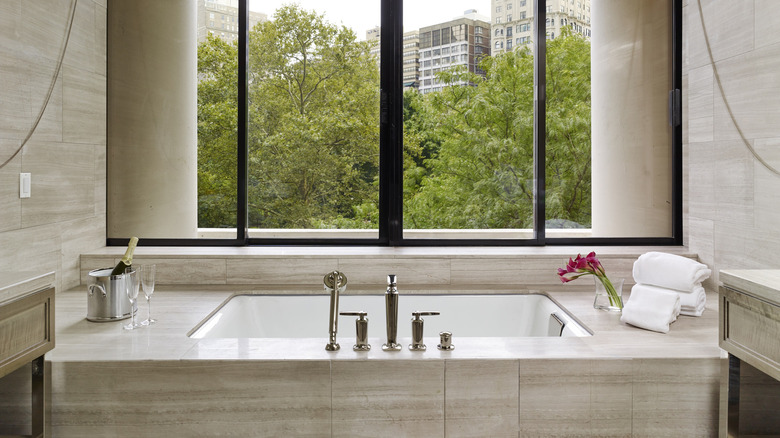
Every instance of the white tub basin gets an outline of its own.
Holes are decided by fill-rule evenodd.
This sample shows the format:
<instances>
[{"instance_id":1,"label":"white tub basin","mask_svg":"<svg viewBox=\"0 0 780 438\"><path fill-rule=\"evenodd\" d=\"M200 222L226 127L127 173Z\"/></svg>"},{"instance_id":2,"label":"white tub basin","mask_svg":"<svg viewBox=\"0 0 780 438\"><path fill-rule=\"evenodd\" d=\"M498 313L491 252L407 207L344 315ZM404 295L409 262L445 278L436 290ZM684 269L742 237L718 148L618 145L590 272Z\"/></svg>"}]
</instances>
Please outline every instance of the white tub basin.
<instances>
[{"instance_id":1,"label":"white tub basin","mask_svg":"<svg viewBox=\"0 0 780 438\"><path fill-rule=\"evenodd\" d=\"M425 337L437 337L440 331L451 331L454 337L497 337L590 336L591 332L545 294L500 294L496 295L399 295L398 339L411 338L411 314L415 311L439 311L441 315L425 317ZM221 305L188 334L194 338L327 338L329 323L329 295L234 295ZM341 295L339 311L368 311L369 326L368 337L386 338L384 295ZM355 340L355 316L340 316L337 337L342 340ZM563 331L551 314L563 323Z\"/></svg>"}]
</instances>

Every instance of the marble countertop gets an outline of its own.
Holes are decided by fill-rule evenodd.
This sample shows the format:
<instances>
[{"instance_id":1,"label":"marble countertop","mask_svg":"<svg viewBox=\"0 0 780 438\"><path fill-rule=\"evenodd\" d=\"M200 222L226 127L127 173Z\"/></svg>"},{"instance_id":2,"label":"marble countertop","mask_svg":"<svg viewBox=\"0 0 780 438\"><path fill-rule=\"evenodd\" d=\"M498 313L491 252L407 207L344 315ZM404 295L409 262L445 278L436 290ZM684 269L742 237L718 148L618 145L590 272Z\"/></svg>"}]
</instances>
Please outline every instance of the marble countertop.
<instances>
[{"instance_id":1,"label":"marble countertop","mask_svg":"<svg viewBox=\"0 0 780 438\"><path fill-rule=\"evenodd\" d=\"M55 272L49 272L45 273L37 272L0 272L0 303L4 302L30 292L49 286L54 285L55 281Z\"/></svg>"},{"instance_id":2,"label":"marble countertop","mask_svg":"<svg viewBox=\"0 0 780 438\"><path fill-rule=\"evenodd\" d=\"M356 256L371 258L402 257L461 258L518 256L536 257L547 255L567 258L577 253L586 254L593 248L585 246L508 246L487 247L477 246L453 247L446 246L396 247L368 246L290 246L194 247L138 246L133 255L144 257L155 257L174 256L186 258L218 257L231 258L271 258L275 257L286 258L290 256L305 258ZM614 246L599 248L599 256L638 256L649 251L661 251L681 255L687 255L691 253L686 247L678 246ZM107 246L84 253L81 257L109 256L121 257L127 248L123 246Z\"/></svg>"},{"instance_id":3,"label":"marble countertop","mask_svg":"<svg viewBox=\"0 0 780 438\"><path fill-rule=\"evenodd\" d=\"M374 348L368 352L355 352L349 347L353 340L340 339L343 348L337 352L328 352L323 348L327 341L327 328L323 327L322 339L190 339L186 334L233 293L251 291L245 287L241 289L206 286L158 286L152 299L152 315L159 321L155 325L131 331L121 329L129 320L100 323L86 321L87 303L86 287L82 286L56 294L56 349L46 354L49 361L137 361L148 360L167 361L190 360L376 360L474 359L571 358L583 359L668 358L701 358L724 357L718 345L718 293L708 292L706 309L702 317L680 316L667 335L635 328L619 321L619 315L592 309L593 292L584 288L550 292L552 297L595 333L591 337L545 338L462 338L454 337L455 351L444 352L430 347L427 352L412 352L407 349L392 353L384 352L379 348L384 341L380 336L369 336L369 342ZM254 293L313 293L304 289L293 289L289 286L272 287L252 288ZM139 319L146 318L147 306L143 297L139 297ZM438 344L438 337L424 337L429 346ZM446 293L446 288L430 292ZM400 339L404 346L410 340Z\"/></svg>"},{"instance_id":4,"label":"marble countertop","mask_svg":"<svg viewBox=\"0 0 780 438\"><path fill-rule=\"evenodd\" d=\"M760 270L722 270L718 273L723 284L747 293L775 305L780 306L780 270L773 270L764 269Z\"/></svg>"}]
</instances>

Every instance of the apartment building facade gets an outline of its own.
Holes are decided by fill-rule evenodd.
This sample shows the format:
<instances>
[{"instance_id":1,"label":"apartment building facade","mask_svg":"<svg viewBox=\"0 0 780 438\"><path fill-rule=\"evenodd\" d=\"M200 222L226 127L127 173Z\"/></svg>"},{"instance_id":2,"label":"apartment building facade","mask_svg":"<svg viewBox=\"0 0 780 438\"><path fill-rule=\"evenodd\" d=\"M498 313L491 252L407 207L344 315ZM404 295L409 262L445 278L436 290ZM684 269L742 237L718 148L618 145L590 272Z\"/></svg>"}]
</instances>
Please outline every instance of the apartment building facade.
<instances>
[{"instance_id":1,"label":"apartment building facade","mask_svg":"<svg viewBox=\"0 0 780 438\"><path fill-rule=\"evenodd\" d=\"M442 83L437 76L438 72L459 68L465 68L468 72L484 75L478 64L482 58L491 54L490 22L488 18L479 14L474 9L465 12L463 17L430 26L422 27L419 31L420 73L420 92L425 93L440 91L446 84ZM460 81L456 85L466 85L467 81Z\"/></svg>"},{"instance_id":2,"label":"apartment building facade","mask_svg":"<svg viewBox=\"0 0 780 438\"><path fill-rule=\"evenodd\" d=\"M199 0L197 11L197 39L199 43L205 41L208 34L215 35L226 41L231 42L236 40L238 36L238 0ZM268 15L264 13L249 11L249 28L251 29L257 24L268 19Z\"/></svg>"},{"instance_id":3,"label":"apartment building facade","mask_svg":"<svg viewBox=\"0 0 780 438\"><path fill-rule=\"evenodd\" d=\"M493 54L504 53L530 44L533 38L534 0L491 0L491 49ZM546 31L547 39L553 39L561 34L562 28L567 27L575 33L579 33L587 38L591 37L591 0L546 0Z\"/></svg>"}]
</instances>

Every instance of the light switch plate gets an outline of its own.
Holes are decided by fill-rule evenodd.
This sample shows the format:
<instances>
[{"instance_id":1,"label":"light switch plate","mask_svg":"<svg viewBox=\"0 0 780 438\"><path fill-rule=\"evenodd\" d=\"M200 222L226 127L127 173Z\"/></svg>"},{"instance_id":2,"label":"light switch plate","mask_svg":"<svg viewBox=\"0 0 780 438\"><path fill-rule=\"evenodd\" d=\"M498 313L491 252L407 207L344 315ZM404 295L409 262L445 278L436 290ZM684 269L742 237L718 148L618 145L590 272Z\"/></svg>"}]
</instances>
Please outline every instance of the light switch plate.
<instances>
[{"instance_id":1,"label":"light switch plate","mask_svg":"<svg viewBox=\"0 0 780 438\"><path fill-rule=\"evenodd\" d=\"M20 198L31 198L31 173L20 173Z\"/></svg>"}]
</instances>

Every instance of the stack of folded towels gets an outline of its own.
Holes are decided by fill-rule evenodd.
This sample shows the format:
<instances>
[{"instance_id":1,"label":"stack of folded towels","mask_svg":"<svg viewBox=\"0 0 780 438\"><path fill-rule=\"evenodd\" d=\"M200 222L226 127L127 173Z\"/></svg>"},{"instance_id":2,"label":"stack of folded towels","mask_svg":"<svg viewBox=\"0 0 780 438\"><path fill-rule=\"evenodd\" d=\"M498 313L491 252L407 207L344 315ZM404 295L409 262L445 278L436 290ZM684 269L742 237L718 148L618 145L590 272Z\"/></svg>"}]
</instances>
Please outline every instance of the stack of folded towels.
<instances>
[{"instance_id":1,"label":"stack of folded towels","mask_svg":"<svg viewBox=\"0 0 780 438\"><path fill-rule=\"evenodd\" d=\"M678 315L701 316L706 303L705 290L700 283L710 277L711 271L706 265L685 257L659 252L650 252L640 256L633 266L633 276L636 283L622 312L621 321L639 327L664 333L669 332L669 325L676 320Z\"/></svg>"}]
</instances>

